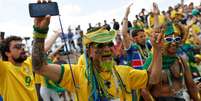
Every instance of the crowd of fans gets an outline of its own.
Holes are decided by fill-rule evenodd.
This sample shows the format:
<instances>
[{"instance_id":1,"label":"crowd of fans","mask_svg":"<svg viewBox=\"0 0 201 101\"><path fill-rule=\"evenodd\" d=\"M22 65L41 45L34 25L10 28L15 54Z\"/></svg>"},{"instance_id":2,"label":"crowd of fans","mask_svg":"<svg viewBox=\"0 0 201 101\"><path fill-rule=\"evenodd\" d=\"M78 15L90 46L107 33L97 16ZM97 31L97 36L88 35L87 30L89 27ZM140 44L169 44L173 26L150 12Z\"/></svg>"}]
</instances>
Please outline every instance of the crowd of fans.
<instances>
[{"instance_id":1,"label":"crowd of fans","mask_svg":"<svg viewBox=\"0 0 201 101\"><path fill-rule=\"evenodd\" d=\"M45 39L48 29L48 21L43 25L37 18L35 19L39 22L34 24L34 35L33 48L32 57L29 52L27 59L27 52L21 38L16 36L11 36L4 39L2 36L0 41L1 45L0 77L3 82L0 85L0 93L3 97L0 101L43 101L73 101L77 100L81 101L85 101L86 99L94 101L148 101L201 101L201 15L201 4L196 6L192 3L188 4L184 4L184 0L180 0L182 2L174 6L170 6L167 11L161 11L155 3L153 5L153 10L149 11L143 8L135 18L136 19L128 19L129 14L131 13L130 8L132 4L127 7L123 20L119 22L114 19L112 27L104 20L102 26L99 21L97 26L92 26L90 22L85 35L79 24L74 31L69 27L65 36L61 36L61 31L55 31L54 35L48 39ZM101 54L107 60L109 56L114 60L114 64L121 66L115 68L93 69L89 69L96 67L98 59L96 57ZM48 52L58 37L67 39L67 50L65 50L66 46L63 44L52 52ZM69 54L80 55L80 59L75 59L75 63L71 66L63 64L69 64ZM109 76L105 74L100 74L103 72L111 73L114 83L109 80L101 80L105 78L100 75ZM99 65L106 67L113 63L107 62ZM110 47L111 53L106 51L106 47ZM92 35L100 32L102 36ZM131 66L133 70L129 69L127 66ZM19 92L14 94L8 95L13 92ZM111 91L106 91L112 87L113 87ZM47 18L42 19L45 21L50 18ZM118 89L122 90L120 95ZM91 94L87 94L90 89ZM127 78L126 71L129 75ZM105 33L109 33L110 35L106 35ZM42 56L44 52L46 56ZM77 64L80 66L73 66ZM17 72L21 70L20 74ZM78 83L79 87L75 84ZM9 68L15 68L13 70ZM98 89L97 91L92 89ZM118 93L118 96L114 95ZM39 23L42 25L37 25ZM105 39L103 38L109 36Z\"/></svg>"}]
</instances>

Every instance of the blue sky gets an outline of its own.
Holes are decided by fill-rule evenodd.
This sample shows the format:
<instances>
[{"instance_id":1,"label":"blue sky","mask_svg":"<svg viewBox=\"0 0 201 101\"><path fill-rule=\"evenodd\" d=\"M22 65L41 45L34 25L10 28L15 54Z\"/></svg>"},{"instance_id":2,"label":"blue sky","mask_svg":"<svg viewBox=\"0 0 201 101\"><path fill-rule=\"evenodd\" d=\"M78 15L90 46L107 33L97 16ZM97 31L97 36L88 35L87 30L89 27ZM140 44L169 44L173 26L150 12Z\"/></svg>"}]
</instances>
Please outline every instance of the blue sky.
<instances>
[{"instance_id":1,"label":"blue sky","mask_svg":"<svg viewBox=\"0 0 201 101\"><path fill-rule=\"evenodd\" d=\"M113 18L116 18L119 22L123 18L126 7L131 3L133 3L133 5L131 9L131 13L129 17L130 20L133 20L135 14L137 14L140 12L141 8L146 8L149 12L152 5L152 2L157 2L159 6L160 9L167 9L167 7L171 5L175 5L177 3L181 1L179 0L53 0L57 2L58 2L63 25L65 29L63 30L66 32L69 25L73 27L78 25L79 23L81 26L81 28L85 30L88 26L89 21L90 22L94 25L98 22L104 23L103 22L105 19L111 24ZM29 17L28 7L28 3L38 1L36 0L0 0L0 13L1 11L0 18L0 31L2 31L6 32L6 36L10 35L31 36L32 36L32 31L33 19ZM57 30L59 27L58 17L52 17L49 34L50 33L52 33L52 30ZM198 5L201 0L185 0L185 3L189 3L191 1L196 2Z\"/></svg>"}]
</instances>

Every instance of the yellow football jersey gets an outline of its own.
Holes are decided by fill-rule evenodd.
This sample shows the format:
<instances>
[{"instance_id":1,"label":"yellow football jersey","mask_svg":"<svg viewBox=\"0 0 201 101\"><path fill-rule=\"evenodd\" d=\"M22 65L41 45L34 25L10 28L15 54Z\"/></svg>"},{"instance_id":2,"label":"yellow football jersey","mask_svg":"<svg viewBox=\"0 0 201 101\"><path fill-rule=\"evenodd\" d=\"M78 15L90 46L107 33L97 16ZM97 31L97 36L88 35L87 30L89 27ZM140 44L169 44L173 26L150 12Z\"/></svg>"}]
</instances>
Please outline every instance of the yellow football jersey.
<instances>
[{"instance_id":1,"label":"yellow football jersey","mask_svg":"<svg viewBox=\"0 0 201 101\"><path fill-rule=\"evenodd\" d=\"M117 84L114 75L112 77L111 73L107 72L101 72L100 74L103 79L108 81L109 83L110 81L110 85L107 90L115 99L121 99L119 100L124 101L123 98L126 101L132 101L132 95L131 90L134 89L138 89L145 88L147 84L148 78L148 76L146 70L137 70L127 66L115 66L115 67L119 74L123 83L125 86L127 92L121 92L123 91L119 89L121 88L119 87L115 87L119 85ZM86 76L86 68L80 67L80 65L72 65L73 73L74 73L76 86L78 87L77 89L79 100L86 101L88 101L88 97L90 96L90 89L89 82ZM75 92L74 87L72 79L69 65L64 65L64 69L62 69L64 73L63 76L61 83L60 81L60 86L65 88L66 89L71 92ZM84 66L83 64L82 66ZM118 88L118 90L116 89Z\"/></svg>"},{"instance_id":2,"label":"yellow football jersey","mask_svg":"<svg viewBox=\"0 0 201 101\"><path fill-rule=\"evenodd\" d=\"M158 16L159 22L158 20L159 25L161 25L165 23L165 16L161 15ZM155 17L151 16L149 18L149 27L152 28L154 27L154 18Z\"/></svg>"},{"instance_id":3,"label":"yellow football jersey","mask_svg":"<svg viewBox=\"0 0 201 101\"><path fill-rule=\"evenodd\" d=\"M192 27L193 32L196 34L201 32L201 30L199 26L195 24L193 24Z\"/></svg>"},{"instance_id":4,"label":"yellow football jersey","mask_svg":"<svg viewBox=\"0 0 201 101\"><path fill-rule=\"evenodd\" d=\"M0 93L2 96L4 101L36 101L38 100L36 91L35 86L35 84L32 69L32 65L29 57L22 65L23 66L16 66L14 65L10 62L8 62L0 60L0 81L1 79L0 88Z\"/></svg>"},{"instance_id":5,"label":"yellow football jersey","mask_svg":"<svg viewBox=\"0 0 201 101\"><path fill-rule=\"evenodd\" d=\"M82 65L86 66L86 63L85 54L83 54L79 57L78 61L78 65Z\"/></svg>"}]
</instances>

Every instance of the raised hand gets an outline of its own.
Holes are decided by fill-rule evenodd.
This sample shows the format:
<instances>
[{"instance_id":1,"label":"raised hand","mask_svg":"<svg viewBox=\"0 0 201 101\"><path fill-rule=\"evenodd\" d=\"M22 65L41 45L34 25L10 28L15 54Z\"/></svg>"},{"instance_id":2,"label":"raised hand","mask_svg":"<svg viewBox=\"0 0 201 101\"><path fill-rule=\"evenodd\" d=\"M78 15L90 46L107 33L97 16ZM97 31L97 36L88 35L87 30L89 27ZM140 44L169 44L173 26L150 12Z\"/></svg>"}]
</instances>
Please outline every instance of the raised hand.
<instances>
[{"instance_id":1,"label":"raised hand","mask_svg":"<svg viewBox=\"0 0 201 101\"><path fill-rule=\"evenodd\" d=\"M162 45L163 47L163 42L162 37L163 39L163 35L164 34L155 32L151 34L150 40L152 45L154 49L161 49Z\"/></svg>"},{"instance_id":2,"label":"raised hand","mask_svg":"<svg viewBox=\"0 0 201 101\"><path fill-rule=\"evenodd\" d=\"M153 5L153 9L152 13L156 15L158 15L160 12L157 4L154 2Z\"/></svg>"},{"instance_id":3,"label":"raised hand","mask_svg":"<svg viewBox=\"0 0 201 101\"><path fill-rule=\"evenodd\" d=\"M34 22L35 27L39 28L40 29L47 29L49 25L51 16L49 15L44 16L46 17L35 17ZM45 3L48 2L46 0L37 0L37 3ZM52 2L49 0L48 1L49 2Z\"/></svg>"},{"instance_id":4,"label":"raised hand","mask_svg":"<svg viewBox=\"0 0 201 101\"><path fill-rule=\"evenodd\" d=\"M129 13L130 13L130 9L133 4L132 2L127 8L126 11L125 17L128 17Z\"/></svg>"}]
</instances>

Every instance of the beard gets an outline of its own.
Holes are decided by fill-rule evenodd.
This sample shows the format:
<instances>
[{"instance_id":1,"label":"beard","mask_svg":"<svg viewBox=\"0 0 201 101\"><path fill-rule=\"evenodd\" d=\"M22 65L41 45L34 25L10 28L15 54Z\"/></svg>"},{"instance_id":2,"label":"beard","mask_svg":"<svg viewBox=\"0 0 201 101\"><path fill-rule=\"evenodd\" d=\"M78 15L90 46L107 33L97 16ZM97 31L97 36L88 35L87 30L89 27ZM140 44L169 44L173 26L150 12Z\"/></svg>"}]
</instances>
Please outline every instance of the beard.
<instances>
[{"instance_id":1,"label":"beard","mask_svg":"<svg viewBox=\"0 0 201 101\"><path fill-rule=\"evenodd\" d=\"M17 63L23 63L27 58L27 56L25 52L22 52L18 58L13 57L13 60Z\"/></svg>"}]
</instances>

